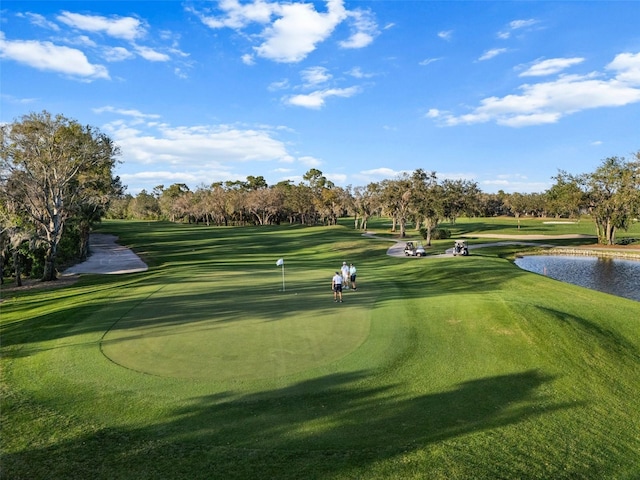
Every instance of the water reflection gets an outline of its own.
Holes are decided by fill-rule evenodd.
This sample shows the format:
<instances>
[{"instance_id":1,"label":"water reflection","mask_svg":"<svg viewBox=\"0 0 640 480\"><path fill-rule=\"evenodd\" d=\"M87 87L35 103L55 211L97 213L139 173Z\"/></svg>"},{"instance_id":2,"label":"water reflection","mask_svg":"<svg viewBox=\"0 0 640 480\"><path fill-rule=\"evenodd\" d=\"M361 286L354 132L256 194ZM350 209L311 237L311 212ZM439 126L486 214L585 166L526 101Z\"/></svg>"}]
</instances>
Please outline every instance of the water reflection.
<instances>
[{"instance_id":1,"label":"water reflection","mask_svg":"<svg viewBox=\"0 0 640 480\"><path fill-rule=\"evenodd\" d=\"M640 301L640 261L611 258L579 256L533 255L516 258L515 263L522 269L548 276L557 280L612 294L618 296Z\"/></svg>"}]
</instances>

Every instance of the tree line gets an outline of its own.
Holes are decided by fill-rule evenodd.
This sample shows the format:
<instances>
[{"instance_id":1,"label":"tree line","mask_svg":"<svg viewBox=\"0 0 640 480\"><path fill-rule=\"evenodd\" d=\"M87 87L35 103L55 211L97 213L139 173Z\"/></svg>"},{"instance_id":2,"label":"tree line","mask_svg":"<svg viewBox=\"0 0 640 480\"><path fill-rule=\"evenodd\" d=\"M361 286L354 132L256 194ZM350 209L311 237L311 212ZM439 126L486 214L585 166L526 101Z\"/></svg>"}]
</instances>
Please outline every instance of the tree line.
<instances>
[{"instance_id":1,"label":"tree line","mask_svg":"<svg viewBox=\"0 0 640 480\"><path fill-rule=\"evenodd\" d=\"M618 157L606 158L594 173L574 175L561 171L554 177L555 184L544 193L483 193L474 181L464 180L438 179L436 172L419 169L393 178L356 187L337 187L317 169L309 170L298 185L285 181L269 186L262 176L247 177L246 181L218 182L192 190L180 182L167 187L159 185L150 193L143 189L136 197L126 194L113 200L107 213L108 218L156 220L214 225L259 225L289 223L334 225L339 218L349 216L354 218L354 228L366 230L368 220L374 216L386 216L392 219L392 230L404 238L408 224L422 233L429 246L441 223L454 224L458 216L481 217L512 216L518 220L522 217L578 218L581 214L589 214L593 219L599 244L614 245L616 229L626 230L640 215L640 151L630 160Z\"/></svg>"},{"instance_id":2,"label":"tree line","mask_svg":"<svg viewBox=\"0 0 640 480\"><path fill-rule=\"evenodd\" d=\"M341 217L352 217L356 229L366 230L369 219L375 216L386 216L392 220L392 229L404 238L409 225L422 234L428 245L443 234L442 223L454 224L458 217L526 216L575 218L586 212L593 218L599 243L614 244L617 229L627 229L640 214L640 150L629 160L619 157L606 158L594 172L576 175L561 171L554 177L555 184L544 193L483 193L475 181L439 179L436 172L422 169L363 186L338 187L317 169L310 169L296 185L290 180L268 185L263 176L248 176L245 181L218 182L199 186L193 192L186 184L159 185L150 192L143 190L135 196L126 193L119 178L113 174L120 151L110 138L94 127L82 125L61 115L53 116L46 112L26 115L0 128L0 266L9 265L18 283L22 266L45 280L55 280L57 262L85 259L88 253L88 239L92 226L103 218L156 220L226 226L290 224L315 225L335 225Z\"/></svg>"}]
</instances>

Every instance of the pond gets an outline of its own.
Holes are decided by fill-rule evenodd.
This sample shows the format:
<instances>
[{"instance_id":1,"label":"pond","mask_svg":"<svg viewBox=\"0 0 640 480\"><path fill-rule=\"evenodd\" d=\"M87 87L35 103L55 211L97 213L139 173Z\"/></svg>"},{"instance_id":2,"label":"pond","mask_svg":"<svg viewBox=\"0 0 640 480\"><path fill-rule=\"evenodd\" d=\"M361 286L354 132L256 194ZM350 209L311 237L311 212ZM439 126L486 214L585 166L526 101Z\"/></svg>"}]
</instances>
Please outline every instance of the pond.
<instances>
[{"instance_id":1,"label":"pond","mask_svg":"<svg viewBox=\"0 0 640 480\"><path fill-rule=\"evenodd\" d=\"M640 301L640 260L629 260L625 259L583 256L534 255L517 258L514 263L524 270L544 275L557 280L612 294L618 296Z\"/></svg>"}]
</instances>

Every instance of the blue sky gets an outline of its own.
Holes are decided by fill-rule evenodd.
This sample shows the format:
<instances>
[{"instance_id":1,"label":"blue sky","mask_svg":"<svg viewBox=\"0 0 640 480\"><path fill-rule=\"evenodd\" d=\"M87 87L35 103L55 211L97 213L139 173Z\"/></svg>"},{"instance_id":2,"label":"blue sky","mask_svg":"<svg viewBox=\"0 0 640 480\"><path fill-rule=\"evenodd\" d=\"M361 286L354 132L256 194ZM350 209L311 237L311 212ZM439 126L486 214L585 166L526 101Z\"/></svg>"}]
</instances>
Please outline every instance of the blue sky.
<instances>
[{"instance_id":1,"label":"blue sky","mask_svg":"<svg viewBox=\"0 0 640 480\"><path fill-rule=\"evenodd\" d=\"M2 1L0 28L0 122L10 122L27 113L47 110L99 128L118 143L122 152L116 172L133 195L160 185L186 183L192 190L216 182L262 175L270 185L288 179L298 184L306 171L314 167L339 186L362 186L420 168L436 172L439 178L475 180L483 192L541 192L550 187L559 169L575 174L593 171L608 156L629 157L640 149L640 1L589 1L360 1L332 0L319 2L222 0L218 2L180 1Z\"/></svg>"}]
</instances>

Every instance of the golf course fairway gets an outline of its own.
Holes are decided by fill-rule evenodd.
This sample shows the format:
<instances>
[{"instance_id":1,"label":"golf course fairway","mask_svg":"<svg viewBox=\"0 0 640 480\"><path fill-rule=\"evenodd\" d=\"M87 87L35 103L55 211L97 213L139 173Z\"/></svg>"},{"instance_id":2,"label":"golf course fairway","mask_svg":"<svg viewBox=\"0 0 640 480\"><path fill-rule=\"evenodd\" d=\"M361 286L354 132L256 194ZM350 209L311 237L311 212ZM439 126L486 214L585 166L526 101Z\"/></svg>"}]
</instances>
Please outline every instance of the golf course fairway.
<instances>
[{"instance_id":1,"label":"golf course fairway","mask_svg":"<svg viewBox=\"0 0 640 480\"><path fill-rule=\"evenodd\" d=\"M637 479L640 472L640 303L568 284L518 269L508 258L515 252L534 247L493 247L474 250L470 257L397 258L386 255L394 239L382 218L370 228L391 241L365 237L347 224L329 227L276 226L260 227L213 227L155 222L105 221L98 231L115 235L150 266L147 272L119 275L83 275L77 282L58 288L37 288L3 292L1 305L2 477L9 479L509 479ZM344 291L344 303L333 303L330 280L344 260L358 267L358 289ZM523 220L528 233L588 233L588 224L549 226ZM452 233L483 233L482 220L460 220ZM442 253L453 241L435 241L428 254ZM491 232L504 228L492 223Z\"/></svg>"}]
</instances>

